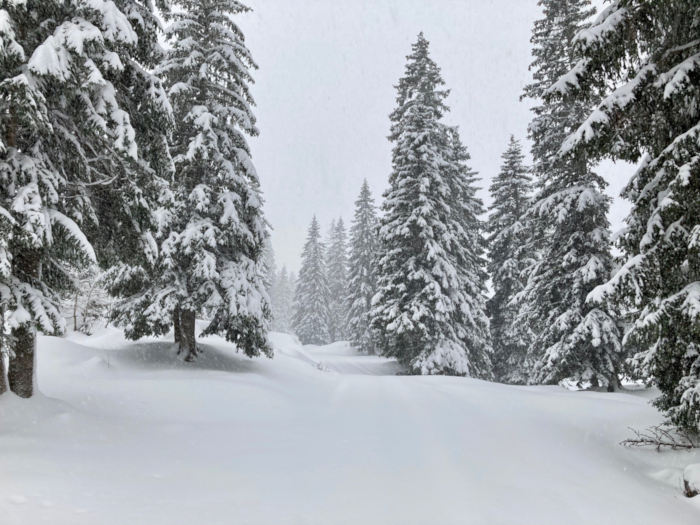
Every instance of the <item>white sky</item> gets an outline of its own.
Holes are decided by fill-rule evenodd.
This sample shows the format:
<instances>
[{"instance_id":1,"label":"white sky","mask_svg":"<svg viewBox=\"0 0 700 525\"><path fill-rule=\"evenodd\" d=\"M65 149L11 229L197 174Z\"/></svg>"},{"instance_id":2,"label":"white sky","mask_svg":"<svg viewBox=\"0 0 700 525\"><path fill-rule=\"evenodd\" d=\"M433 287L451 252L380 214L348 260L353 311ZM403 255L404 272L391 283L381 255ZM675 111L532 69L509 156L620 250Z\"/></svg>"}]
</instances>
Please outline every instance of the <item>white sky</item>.
<instances>
[{"instance_id":1,"label":"white sky","mask_svg":"<svg viewBox=\"0 0 700 525\"><path fill-rule=\"evenodd\" d=\"M389 114L394 107L395 85L402 73L411 44L422 30L431 44L431 52L450 90L448 123L460 125L461 135L472 157L471 166L482 176L482 197L488 205L487 189L491 178L497 174L510 133L522 139L527 150L526 129L531 116L528 102L519 100L524 85L529 82L530 34L533 21L541 16L536 0L248 0L255 12L242 16L239 21L258 66L253 93L257 103L256 111L261 135L250 142L266 200L265 213L273 228L272 241L279 265L298 270L300 253L312 215L316 214L326 230L332 219L341 215L349 225L362 180L367 178L378 204L390 173ZM597 170L610 181L609 193L616 197L632 171L630 166L605 164ZM613 229L618 229L629 205L617 198L610 215Z\"/></svg>"}]
</instances>

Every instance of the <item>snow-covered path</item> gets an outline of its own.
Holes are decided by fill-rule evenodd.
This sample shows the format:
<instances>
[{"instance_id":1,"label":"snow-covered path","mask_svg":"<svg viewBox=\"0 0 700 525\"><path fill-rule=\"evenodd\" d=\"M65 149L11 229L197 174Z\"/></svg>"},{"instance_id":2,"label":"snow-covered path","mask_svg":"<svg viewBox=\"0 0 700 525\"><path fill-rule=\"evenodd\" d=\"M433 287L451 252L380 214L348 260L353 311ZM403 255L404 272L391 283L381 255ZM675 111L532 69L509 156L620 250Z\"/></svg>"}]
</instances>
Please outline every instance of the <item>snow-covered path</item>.
<instances>
[{"instance_id":1,"label":"snow-covered path","mask_svg":"<svg viewBox=\"0 0 700 525\"><path fill-rule=\"evenodd\" d=\"M511 387L462 378L396 376L393 361L357 355L341 344L302 348L289 336L275 335L276 359L249 360L231 354L228 344L215 337L206 340L206 354L193 366L173 360L171 345L161 342L125 343L119 334L110 330L98 336L68 339L41 338L38 381L45 396L29 401L6 396L0 400L0 524L5 525L121 524L390 525L525 525L532 524L697 525L700 521L700 502L680 495L680 472L686 464L700 461L700 454L626 450L617 443L628 435L626 425L643 426L659 421L659 415L646 403L649 393L631 394L574 393L553 387Z\"/></svg>"},{"instance_id":2,"label":"snow-covered path","mask_svg":"<svg viewBox=\"0 0 700 525\"><path fill-rule=\"evenodd\" d=\"M372 356L358 354L344 341L325 346L317 346L309 345L303 348L319 365L320 369L347 375L396 375L400 368L394 360Z\"/></svg>"}]
</instances>

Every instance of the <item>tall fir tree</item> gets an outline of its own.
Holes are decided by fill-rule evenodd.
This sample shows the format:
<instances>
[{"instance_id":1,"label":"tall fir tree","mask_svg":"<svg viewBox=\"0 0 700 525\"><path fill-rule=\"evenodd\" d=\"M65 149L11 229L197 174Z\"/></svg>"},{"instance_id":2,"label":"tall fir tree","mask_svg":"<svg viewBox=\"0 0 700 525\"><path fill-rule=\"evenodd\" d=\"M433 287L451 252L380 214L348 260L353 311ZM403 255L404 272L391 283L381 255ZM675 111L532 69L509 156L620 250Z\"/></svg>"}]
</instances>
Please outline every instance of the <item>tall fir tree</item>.
<instances>
[{"instance_id":1,"label":"tall fir tree","mask_svg":"<svg viewBox=\"0 0 700 525\"><path fill-rule=\"evenodd\" d=\"M549 90L549 96L558 103L576 103L602 91L604 96L566 143L563 150L575 153L581 151L596 158L607 157L639 163L637 171L622 193L633 205L619 242L626 260L607 284L595 289L588 299L595 304L611 305L632 318L632 327L623 340L629 349L637 352L633 360L638 372L655 382L662 394L653 402L677 425L688 431L700 432L700 104L700 7L695 0L613 0L590 27L579 32L575 41L582 58Z\"/></svg>"},{"instance_id":2,"label":"tall fir tree","mask_svg":"<svg viewBox=\"0 0 700 525\"><path fill-rule=\"evenodd\" d=\"M249 87L253 80L250 71L256 66L245 44L245 37L233 19L249 9L237 0L176 0L167 32L171 45L167 58L158 72L166 78L176 123L170 142L175 164L173 183L174 203L163 215L159 255L152 272L152 278L124 300L116 312L116 320L125 326L127 337L137 338L147 334L162 334L173 325L176 341L186 360L193 360L198 352L195 337L195 318L201 315L208 319L202 334L222 334L248 356L272 355L266 334L270 312L264 281L264 248L267 235L258 178L252 162L246 136L258 134L252 108L254 104Z\"/></svg>"},{"instance_id":3,"label":"tall fir tree","mask_svg":"<svg viewBox=\"0 0 700 525\"><path fill-rule=\"evenodd\" d=\"M47 333L61 333L65 323L58 311L58 293L70 290L74 284L68 269L98 258L102 264L113 264L147 252L149 232L153 227L155 205L162 199L167 200L167 183L162 177L171 163L165 138L171 118L167 98L157 78L146 69L160 56L155 29L159 26L152 2L129 0L116 3L49 0L38 2L4 2L0 9L0 114L2 133L0 143L0 309L11 333L3 351L11 356L7 387L24 398L35 393L35 351L37 327ZM167 13L167 2L159 1L158 6Z\"/></svg>"},{"instance_id":4,"label":"tall fir tree","mask_svg":"<svg viewBox=\"0 0 700 525\"><path fill-rule=\"evenodd\" d=\"M294 290L295 286L293 274L290 274L284 265L275 279L271 292L272 322L271 329L278 332L291 333L291 323L293 308Z\"/></svg>"},{"instance_id":5,"label":"tall fir tree","mask_svg":"<svg viewBox=\"0 0 700 525\"><path fill-rule=\"evenodd\" d=\"M343 220L339 218L333 225L330 236L327 252L327 271L329 291L329 333L331 341L338 341L347 339L347 307L348 273L348 261L346 232Z\"/></svg>"},{"instance_id":6,"label":"tall fir tree","mask_svg":"<svg viewBox=\"0 0 700 525\"><path fill-rule=\"evenodd\" d=\"M376 209L367 180L364 180L358 197L355 203L354 216L350 231L348 270L348 294L347 299L348 311L347 316L348 336L352 344L363 352L371 354L376 353L375 341L370 324L370 313L372 305L372 298L376 292L377 282L375 269L378 245L377 235L378 221Z\"/></svg>"},{"instance_id":7,"label":"tall fir tree","mask_svg":"<svg viewBox=\"0 0 700 525\"><path fill-rule=\"evenodd\" d=\"M535 259L528 246L528 232L524 217L530 203L532 187L529 171L524 162L524 156L520 143L512 136L502 158L503 162L499 173L493 180L489 189L492 201L486 226L489 255L488 272L492 280L493 295L487 303L494 351L493 360L494 373L497 380L512 383L525 383L527 379L522 372L529 341L516 322L517 306L514 299L524 288L527 269L532 266Z\"/></svg>"},{"instance_id":8,"label":"tall fir tree","mask_svg":"<svg viewBox=\"0 0 700 525\"><path fill-rule=\"evenodd\" d=\"M264 266L264 285L269 297L272 293L276 285L277 273L277 267L275 253L271 243L270 237L269 236L265 238L263 256Z\"/></svg>"},{"instance_id":9,"label":"tall fir tree","mask_svg":"<svg viewBox=\"0 0 700 525\"><path fill-rule=\"evenodd\" d=\"M308 232L307 239L302 254L302 264L296 287L294 301L294 313L292 319L292 328L303 344L313 344L320 345L330 343L329 324L329 298L330 294L327 277L325 255L325 247L321 239L320 227L317 218L314 216Z\"/></svg>"},{"instance_id":10,"label":"tall fir tree","mask_svg":"<svg viewBox=\"0 0 700 525\"><path fill-rule=\"evenodd\" d=\"M372 327L378 331L382 354L397 357L412 373L466 375L491 378L488 324L484 309L483 245L475 215L482 205L474 196L473 174L466 166L467 155L454 129L447 127L440 121L448 109L444 102L447 95L439 68L429 56L429 44L421 32L408 57L404 75L397 86L397 108L391 113L392 170L385 198L379 232L378 291L373 300Z\"/></svg>"},{"instance_id":11,"label":"tall fir tree","mask_svg":"<svg viewBox=\"0 0 700 525\"><path fill-rule=\"evenodd\" d=\"M485 226L479 217L486 213L483 203L477 196L478 174L467 165L470 155L461 141L457 127L446 127L448 150L445 158L449 161L448 178L451 195L450 203L451 209L446 221L450 227L450 246L460 282L459 312L455 312L456 332L466 349L473 375L488 379L493 377L492 356L493 352L489 321L487 313L487 292L486 283L488 279L486 253L486 244L484 234Z\"/></svg>"},{"instance_id":12,"label":"tall fir tree","mask_svg":"<svg viewBox=\"0 0 700 525\"><path fill-rule=\"evenodd\" d=\"M530 126L530 136L533 142L534 173L538 176L538 192L528 213L538 224L531 230L542 236L536 243L541 249L541 259L531 267L521 301L522 308L517 321L528 327L534 335L529 347L526 363L530 383L556 383L565 380L579 386L614 389L619 385L618 377L624 358L617 323L606 310L587 303L586 298L590 291L607 280L612 270L607 214L610 199L602 193L607 183L593 171L591 160L585 155L560 156L563 140L583 119L591 103L590 97L571 104L544 98L548 88L575 63L574 38L594 12L588 0L539 0L545 17L535 23L532 40L535 60L532 65L534 82L526 88L525 95L540 102L534 109L535 117Z\"/></svg>"}]
</instances>

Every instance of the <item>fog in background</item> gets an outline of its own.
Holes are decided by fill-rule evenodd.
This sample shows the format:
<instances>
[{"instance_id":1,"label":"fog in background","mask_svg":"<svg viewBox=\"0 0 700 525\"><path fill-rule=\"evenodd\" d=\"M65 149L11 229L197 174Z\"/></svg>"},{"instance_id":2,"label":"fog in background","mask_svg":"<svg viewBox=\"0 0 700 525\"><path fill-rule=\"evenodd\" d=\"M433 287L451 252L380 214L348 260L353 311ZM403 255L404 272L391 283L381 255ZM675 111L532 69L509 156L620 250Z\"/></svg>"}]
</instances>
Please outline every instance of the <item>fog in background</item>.
<instances>
[{"instance_id":1,"label":"fog in background","mask_svg":"<svg viewBox=\"0 0 700 525\"><path fill-rule=\"evenodd\" d=\"M260 136L251 140L254 161L260 177L278 265L298 271L301 250L312 215L316 214L326 232L331 220L340 216L350 225L354 203L363 179L367 178L378 205L390 174L389 114L395 106L395 85L403 72L406 57L420 30L431 43L431 55L440 67L450 93L447 123L459 125L461 136L472 157L470 166L480 173L483 200L489 204L488 185L499 169L510 133L521 139L529 157L529 144L526 139L531 100L519 101L524 85L530 81L530 35L533 21L541 16L536 0L248 0L254 11L240 17L239 21L259 69L254 75L257 83L253 86ZM616 198L609 216L614 230L619 229L630 205L617 197L633 170L632 166L606 163L597 170L611 183L607 193Z\"/></svg>"}]
</instances>

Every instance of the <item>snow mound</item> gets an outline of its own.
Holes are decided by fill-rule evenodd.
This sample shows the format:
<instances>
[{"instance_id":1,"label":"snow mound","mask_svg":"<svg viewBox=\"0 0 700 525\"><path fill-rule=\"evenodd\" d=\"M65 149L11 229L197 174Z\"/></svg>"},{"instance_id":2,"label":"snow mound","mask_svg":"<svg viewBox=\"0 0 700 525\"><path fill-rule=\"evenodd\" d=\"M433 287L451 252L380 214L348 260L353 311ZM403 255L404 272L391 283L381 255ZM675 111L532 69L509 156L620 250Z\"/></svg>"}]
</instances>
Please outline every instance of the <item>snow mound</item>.
<instances>
[{"instance_id":1,"label":"snow mound","mask_svg":"<svg viewBox=\"0 0 700 525\"><path fill-rule=\"evenodd\" d=\"M684 492L687 497L693 497L700 494L700 463L690 465L685 468L683 474Z\"/></svg>"},{"instance_id":2,"label":"snow mound","mask_svg":"<svg viewBox=\"0 0 700 525\"><path fill-rule=\"evenodd\" d=\"M73 407L66 403L56 399L52 399L41 394L36 395L31 399L21 398L11 393L4 393L0 399L0 436L5 435L21 434L27 428L42 424L47 421L64 419L73 411Z\"/></svg>"}]
</instances>

